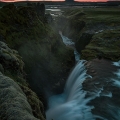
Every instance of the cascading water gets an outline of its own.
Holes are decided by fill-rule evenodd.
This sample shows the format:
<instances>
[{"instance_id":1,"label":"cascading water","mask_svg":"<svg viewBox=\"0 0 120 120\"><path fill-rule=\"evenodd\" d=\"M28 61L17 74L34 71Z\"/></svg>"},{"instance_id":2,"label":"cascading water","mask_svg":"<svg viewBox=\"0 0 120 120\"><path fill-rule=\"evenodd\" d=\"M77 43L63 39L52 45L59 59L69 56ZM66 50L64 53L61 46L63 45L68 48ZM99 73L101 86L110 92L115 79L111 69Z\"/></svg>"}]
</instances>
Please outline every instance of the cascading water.
<instances>
[{"instance_id":1,"label":"cascading water","mask_svg":"<svg viewBox=\"0 0 120 120\"><path fill-rule=\"evenodd\" d=\"M84 80L88 77L92 77L88 75L87 76L86 71L84 65L84 61L82 60L83 61L79 61L73 71L69 77L65 88L64 93L59 95L53 96L49 99L49 110L46 112L47 120L80 120L94 120L94 117L91 112L92 106L87 106L87 104L92 98L85 99L86 92L83 90L82 89L82 84Z\"/></svg>"},{"instance_id":2,"label":"cascading water","mask_svg":"<svg viewBox=\"0 0 120 120\"><path fill-rule=\"evenodd\" d=\"M120 61L118 62L113 62L113 65L118 67L118 71L115 72L113 78L105 78L105 82L104 81L102 85L102 81L95 82L93 85L93 91L87 91L83 90L82 84L88 77L88 79L92 79L93 77L87 74L86 71L84 64L87 61L83 60L79 60L79 54L77 54L76 61L78 61L78 62L72 72L68 78L63 94L55 95L49 98L48 105L49 108L48 109L46 112L46 116L47 120L119 120L120 116L120 106L116 105L116 103L114 100L116 96L116 94L118 98L118 94L111 92L115 92L110 88L115 87L116 90L120 90ZM67 45L72 45L74 44L71 40L64 36L63 36L61 32L60 31L61 38L62 36L63 42ZM98 102L97 109L95 109L96 105L96 104L91 105L89 104L92 100L96 100L96 98ZM104 101L103 104L100 103L102 106L99 105L99 101L102 99L100 98L104 98L104 100L107 100L104 105ZM100 111L99 112L95 114L92 113L93 108L94 109ZM97 85L101 84L100 85L99 87L95 87L94 84ZM105 108L102 111L104 112L101 112L101 108ZM109 89L106 89L106 88L109 84ZM106 81L107 84L105 84Z\"/></svg>"},{"instance_id":3,"label":"cascading water","mask_svg":"<svg viewBox=\"0 0 120 120\"><path fill-rule=\"evenodd\" d=\"M75 58L76 62L78 62L80 58L80 55L77 51L74 46L75 44L72 40L67 37L63 35L61 31L59 31L59 33L62 39L64 44L67 46L73 46Z\"/></svg>"},{"instance_id":4,"label":"cascading water","mask_svg":"<svg viewBox=\"0 0 120 120\"><path fill-rule=\"evenodd\" d=\"M49 104L48 102L49 108L50 109L46 112L47 120L80 120L82 119L87 120L94 119L94 117L91 112L92 106L87 106L87 104L90 100L92 98L85 99L86 92L83 90L82 89L82 84L84 80L88 77L92 77L88 75L87 76L86 71L84 66L84 62L86 61L82 60L80 62L79 59L79 55L75 49L74 48L74 52L76 61L79 61L75 67L71 74L70 75L67 81L65 89L63 94L53 96L49 98ZM74 41L73 43L72 40L62 35L62 32L59 32L65 45L74 45Z\"/></svg>"}]
</instances>

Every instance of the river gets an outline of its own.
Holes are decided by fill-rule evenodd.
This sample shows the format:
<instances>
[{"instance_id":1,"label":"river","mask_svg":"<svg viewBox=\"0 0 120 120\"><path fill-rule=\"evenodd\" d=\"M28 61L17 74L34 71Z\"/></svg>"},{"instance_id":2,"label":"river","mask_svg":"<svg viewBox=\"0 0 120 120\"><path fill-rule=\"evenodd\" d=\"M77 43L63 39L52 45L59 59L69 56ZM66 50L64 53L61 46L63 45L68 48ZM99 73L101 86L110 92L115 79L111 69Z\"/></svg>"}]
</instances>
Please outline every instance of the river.
<instances>
[{"instance_id":1,"label":"river","mask_svg":"<svg viewBox=\"0 0 120 120\"><path fill-rule=\"evenodd\" d=\"M120 116L120 107L115 104L120 100L116 101L118 95L119 98L119 94L116 94L116 90L120 90L120 61L116 62L113 62L105 60L96 60L92 63L91 64L95 64L98 66L96 70L99 74L95 76L93 75L95 74L89 74L89 67L88 70L86 68L89 66L90 62L88 62L84 60L79 60L77 59L76 62L77 62L75 67L69 76L66 85L62 94L56 95L50 97L48 103L49 108L46 112L47 120L98 120L119 120ZM61 31L60 33L63 41L66 45L74 45L74 43L68 38L62 35ZM84 90L83 88L83 84L85 88ZM100 77L103 75L104 78ZM79 56L77 53L77 58ZM95 71L91 72L94 73L94 72ZM104 72L107 71L107 73ZM96 110L95 112L93 111Z\"/></svg>"},{"instance_id":2,"label":"river","mask_svg":"<svg viewBox=\"0 0 120 120\"><path fill-rule=\"evenodd\" d=\"M74 49L74 52L76 60L76 64L73 70L69 76L66 83L64 90L65 91L61 94L51 96L48 101L48 109L46 112L46 116L47 120L119 120L120 118L120 96L118 91L120 91L120 61L116 62L104 59L98 60L100 59L94 59L90 61L82 60L79 59L80 57L74 46L74 42L70 39L63 35L61 31L59 33L65 45Z\"/></svg>"}]
</instances>

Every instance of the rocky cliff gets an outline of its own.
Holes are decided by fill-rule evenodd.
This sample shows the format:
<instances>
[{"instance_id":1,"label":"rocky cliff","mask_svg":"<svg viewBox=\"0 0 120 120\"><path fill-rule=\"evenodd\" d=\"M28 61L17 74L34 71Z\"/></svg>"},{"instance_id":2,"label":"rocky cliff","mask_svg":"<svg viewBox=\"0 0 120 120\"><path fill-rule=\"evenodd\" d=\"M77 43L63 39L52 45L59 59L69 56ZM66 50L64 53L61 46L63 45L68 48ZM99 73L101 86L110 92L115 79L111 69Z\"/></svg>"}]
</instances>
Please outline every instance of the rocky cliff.
<instances>
[{"instance_id":1,"label":"rocky cliff","mask_svg":"<svg viewBox=\"0 0 120 120\"><path fill-rule=\"evenodd\" d=\"M74 8L63 9L64 12L63 15L57 18L57 22L56 26L59 25L59 23L61 25L55 28L60 29L64 32L62 33L67 36L71 39L76 42L75 46L77 50L81 55L81 59L92 60L90 59L97 58L105 58L116 61L120 59L120 52L119 48L120 36L119 37L120 29L120 20L119 13L120 15L119 8L95 8L76 8L72 7ZM60 22L63 21L65 22L61 24L60 23Z\"/></svg>"},{"instance_id":2,"label":"rocky cliff","mask_svg":"<svg viewBox=\"0 0 120 120\"><path fill-rule=\"evenodd\" d=\"M36 119L45 120L45 114L44 110L47 106L47 98L51 94L56 93L60 93L64 90L60 85L64 86L65 81L68 74L71 68L74 64L74 57L72 48L67 48L62 42L60 35L49 26L47 18L45 14L45 8L44 4L40 5L36 4L28 6L19 6L17 7L13 4L9 4L0 9L0 71L3 73L0 73L0 86L2 86L0 89L0 98L1 96L0 104L1 108L0 117L2 120L7 119L13 119L18 120L25 119L38 120ZM43 106L44 103L44 108Z\"/></svg>"}]
</instances>

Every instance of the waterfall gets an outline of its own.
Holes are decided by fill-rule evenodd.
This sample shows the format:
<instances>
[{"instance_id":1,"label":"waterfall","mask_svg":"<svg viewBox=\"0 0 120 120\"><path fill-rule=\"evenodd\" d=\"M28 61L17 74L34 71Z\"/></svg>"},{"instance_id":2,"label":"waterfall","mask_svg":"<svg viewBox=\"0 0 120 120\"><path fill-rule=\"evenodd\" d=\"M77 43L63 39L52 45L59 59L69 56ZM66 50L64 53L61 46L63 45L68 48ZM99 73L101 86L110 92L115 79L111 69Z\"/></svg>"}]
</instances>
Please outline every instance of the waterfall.
<instances>
[{"instance_id":1,"label":"waterfall","mask_svg":"<svg viewBox=\"0 0 120 120\"><path fill-rule=\"evenodd\" d=\"M118 106L114 100L114 97L116 100L118 96L118 100L120 95L115 93L113 89L113 86L116 91L119 91L120 89L120 61L111 63L113 64L113 65L118 67L117 71L112 74L116 75L110 78L104 78L105 81L102 83L102 81L98 81L93 84L92 87L94 88L93 91L87 91L83 90L82 85L82 84L87 78L92 79L94 80L92 76L88 75L84 65L87 62L84 60L79 60L80 57L74 47L74 52L76 60L76 64L77 63L75 67L68 78L68 79L65 86L64 91L62 94L55 95L50 97L48 100L48 109L46 112L46 119L49 120L119 120L120 116L120 106ZM67 46L72 45L74 45L74 41L73 43L72 40L62 35L62 32L59 32L65 45ZM98 101L97 104L88 104L93 100ZM98 113L94 114L92 112L93 109L98 111ZM105 101L104 101L102 105L101 102L99 106L99 101L100 103L103 97ZM98 88L94 85L98 85L101 84ZM97 107L99 108L95 109L97 105ZM108 88L109 85L109 90ZM102 112L101 110L102 108Z\"/></svg>"},{"instance_id":2,"label":"waterfall","mask_svg":"<svg viewBox=\"0 0 120 120\"><path fill-rule=\"evenodd\" d=\"M86 72L84 65L85 60L80 60L82 61L79 61L73 70L68 79L66 84L65 89L63 94L53 96L49 98L49 110L46 112L47 120L80 120L94 120L94 116L92 115L91 110L94 107L92 106L88 106L87 103L93 98L85 98L85 96L87 92L83 90L82 89L82 84L85 79L92 76L87 75Z\"/></svg>"},{"instance_id":3,"label":"waterfall","mask_svg":"<svg viewBox=\"0 0 120 120\"><path fill-rule=\"evenodd\" d=\"M62 39L64 44L67 46L73 46L75 58L76 62L78 62L80 58L80 54L79 54L74 46L76 44L71 40L73 39L70 39L67 37L63 35L61 31L59 31L59 33Z\"/></svg>"}]
</instances>

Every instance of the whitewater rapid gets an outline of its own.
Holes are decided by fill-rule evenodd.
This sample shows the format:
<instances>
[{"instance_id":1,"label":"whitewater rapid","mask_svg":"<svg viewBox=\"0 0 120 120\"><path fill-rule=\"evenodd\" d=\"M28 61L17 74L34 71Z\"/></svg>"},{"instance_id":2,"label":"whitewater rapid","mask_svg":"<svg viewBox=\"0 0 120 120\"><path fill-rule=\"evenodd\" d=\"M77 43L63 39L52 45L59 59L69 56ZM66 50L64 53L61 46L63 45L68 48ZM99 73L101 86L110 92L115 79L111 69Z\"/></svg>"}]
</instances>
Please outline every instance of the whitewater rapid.
<instances>
[{"instance_id":1,"label":"whitewater rapid","mask_svg":"<svg viewBox=\"0 0 120 120\"><path fill-rule=\"evenodd\" d=\"M101 84L103 85L97 88L95 85L99 85L103 81L95 82L94 88L93 91L85 91L83 88L83 82L87 79L91 79L94 77L87 74L87 69L86 71L85 65L87 61L76 59L77 63L68 78L65 86L64 91L62 94L55 95L50 97L48 101L48 109L46 112L46 119L49 120L119 120L120 118L120 106L117 106L113 98L114 97L112 91L111 91L114 86L116 87L116 89L120 90L120 61L111 63L112 64L118 67L118 70L112 74L116 75L115 76L110 78L106 78L105 81L106 84ZM96 108L95 107L94 104L89 104L91 101L96 99L100 100L103 98L108 101L107 103L105 100L105 105L104 102L103 100L103 113L95 114L92 113L92 110ZM64 38L63 41L67 45L70 43L74 44L71 40L64 36L60 33L62 36L60 37ZM108 84L110 85L110 88L106 91L104 90L106 86ZM101 103L97 102L100 104L96 105L100 107L101 110ZM78 54L77 57L79 58ZM68 42L69 40L70 40L70 42ZM64 39L67 38L66 40Z\"/></svg>"},{"instance_id":2,"label":"whitewater rapid","mask_svg":"<svg viewBox=\"0 0 120 120\"><path fill-rule=\"evenodd\" d=\"M94 120L94 116L92 115L91 110L94 107L92 106L87 106L87 104L90 100L92 98L85 99L86 91L82 90L82 84L84 80L88 77L92 77L88 75L87 76L86 71L84 65L84 60L80 61L79 61L73 70L68 79L66 84L65 89L63 94L53 96L49 99L49 103L48 104L50 109L46 112L47 120L80 120Z\"/></svg>"},{"instance_id":3,"label":"whitewater rapid","mask_svg":"<svg viewBox=\"0 0 120 120\"><path fill-rule=\"evenodd\" d=\"M74 52L75 60L77 63L80 59L80 54L79 54L74 46L75 46L75 43L71 40L73 39L70 39L67 37L63 35L61 31L59 31L59 33L62 39L63 43L67 46L73 46Z\"/></svg>"}]
</instances>

